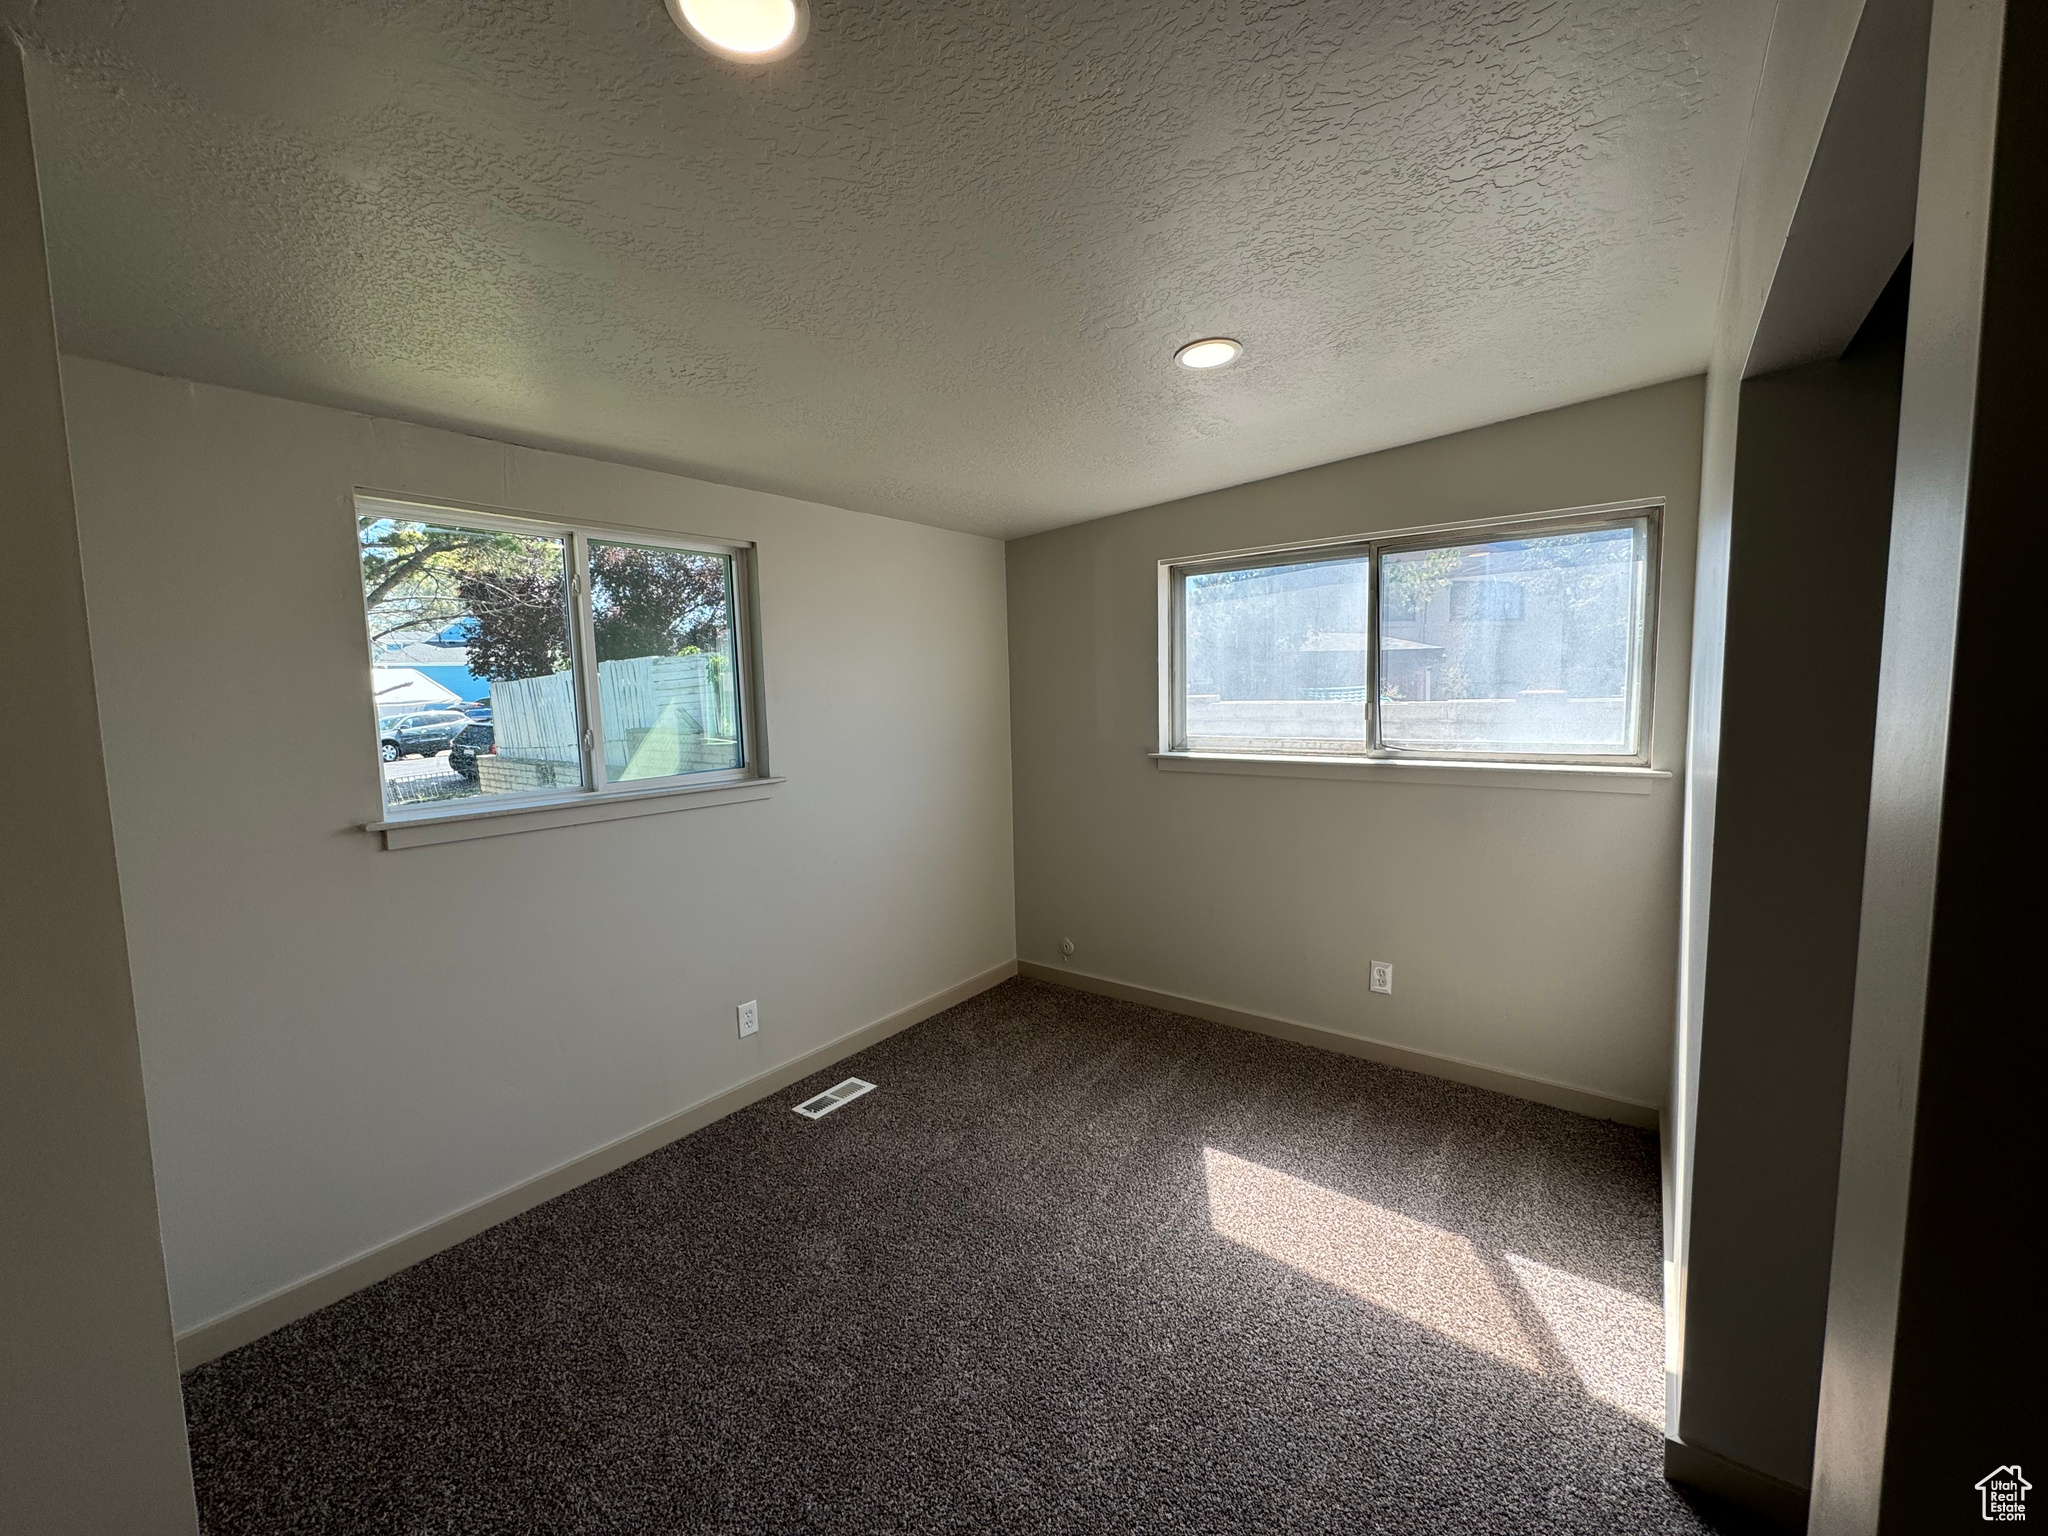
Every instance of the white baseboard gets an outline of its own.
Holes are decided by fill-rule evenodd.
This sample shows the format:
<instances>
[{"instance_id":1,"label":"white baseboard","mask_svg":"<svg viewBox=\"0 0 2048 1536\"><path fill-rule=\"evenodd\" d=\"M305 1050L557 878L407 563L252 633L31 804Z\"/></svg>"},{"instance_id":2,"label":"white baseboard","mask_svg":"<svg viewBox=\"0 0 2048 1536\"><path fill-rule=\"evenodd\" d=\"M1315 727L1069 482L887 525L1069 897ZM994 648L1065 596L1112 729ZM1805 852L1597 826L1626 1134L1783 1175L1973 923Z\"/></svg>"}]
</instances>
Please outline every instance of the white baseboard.
<instances>
[{"instance_id":1,"label":"white baseboard","mask_svg":"<svg viewBox=\"0 0 2048 1536\"><path fill-rule=\"evenodd\" d=\"M979 974L639 1130L501 1192L177 1334L179 1369L186 1372L569 1190L612 1171L1018 974L1013 960Z\"/></svg>"},{"instance_id":2,"label":"white baseboard","mask_svg":"<svg viewBox=\"0 0 2048 1536\"><path fill-rule=\"evenodd\" d=\"M1316 1026L1031 961L1019 961L1018 972L1025 977L1196 1017L1225 1025L1370 1060L1637 1127L1657 1130L1661 1115L1659 1106L1621 1099L1570 1084L1526 1076L1451 1057L1416 1050Z\"/></svg>"},{"instance_id":3,"label":"white baseboard","mask_svg":"<svg viewBox=\"0 0 2048 1536\"><path fill-rule=\"evenodd\" d=\"M1666 1479L1701 1491L1756 1516L1771 1527L1791 1534L1807 1531L1810 1491L1703 1448L1666 1437L1663 1470Z\"/></svg>"}]
</instances>

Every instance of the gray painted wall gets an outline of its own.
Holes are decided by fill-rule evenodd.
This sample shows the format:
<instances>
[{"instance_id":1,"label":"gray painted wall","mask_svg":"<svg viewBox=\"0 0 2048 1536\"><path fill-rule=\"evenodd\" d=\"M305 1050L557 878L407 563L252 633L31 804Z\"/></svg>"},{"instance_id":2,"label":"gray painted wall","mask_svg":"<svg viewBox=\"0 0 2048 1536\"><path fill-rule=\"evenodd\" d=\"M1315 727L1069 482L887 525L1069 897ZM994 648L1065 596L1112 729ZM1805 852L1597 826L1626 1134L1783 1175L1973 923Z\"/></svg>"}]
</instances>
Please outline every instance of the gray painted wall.
<instances>
[{"instance_id":1,"label":"gray painted wall","mask_svg":"<svg viewBox=\"0 0 2048 1536\"><path fill-rule=\"evenodd\" d=\"M1802 1487L1809 1479L1820 1368L1860 895L1895 445L1904 296L1895 332L1848 359L1791 370L1744 383L1728 574L1716 837L1700 1051L1689 1290L1684 1323L1689 1355L1678 1438Z\"/></svg>"},{"instance_id":2,"label":"gray painted wall","mask_svg":"<svg viewBox=\"0 0 2048 1536\"><path fill-rule=\"evenodd\" d=\"M1014 942L1003 545L985 538L67 359L82 541L174 1314L188 1329L530 1178L1012 959ZM380 812L351 490L355 486L758 543L768 729L782 786L762 801L397 851L358 829ZM733 1008L759 999L761 1033L737 1039Z\"/></svg>"},{"instance_id":3,"label":"gray painted wall","mask_svg":"<svg viewBox=\"0 0 2048 1536\"><path fill-rule=\"evenodd\" d=\"M1667 1349L1673 1365L1669 1427L1694 1422L1686 1403L1698 1354L1687 1333L1692 1272L1692 1209L1698 1163L1695 1140L1708 971L1719 936L1710 931L1718 842L1730 567L1743 380L1767 353L1766 367L1839 353L1903 252L1900 206L1913 198L1915 159L1911 139L1896 128L1918 117L1913 71L1899 60L1926 14L1928 0L1818 0L1778 8L1750 135L1708 381L1686 771L1685 867L1679 1029L1667 1134L1668 1224ZM1725 1424L1735 1407L1725 1396L1702 1424ZM1823 1126L1835 1110L1825 1101L1810 1108ZM1768 1325L1755 1350L1773 1347ZM1720 1348L1740 1342L1724 1333Z\"/></svg>"},{"instance_id":4,"label":"gray painted wall","mask_svg":"<svg viewBox=\"0 0 2048 1536\"><path fill-rule=\"evenodd\" d=\"M1538 789L1506 775L1482 785L1163 773L1146 756L1157 744L1158 563L1160 559L1659 495L1667 497L1652 763L1672 769L1682 753L1692 547L1701 446L1701 383L1695 378L1023 539L1009 545L1012 724L1015 758L1019 957L1059 965L1061 937L1075 939L1074 970L1650 1104L1661 1102L1668 1069L1676 957L1680 796L1674 779L1641 796ZM1395 962L1395 995L1368 993L1368 960Z\"/></svg>"},{"instance_id":5,"label":"gray painted wall","mask_svg":"<svg viewBox=\"0 0 2048 1536\"><path fill-rule=\"evenodd\" d=\"M2048 130L2039 83L2048 62L2048 13L1991 0L1937 0L1929 67L1913 301L1908 336L1862 917L1811 1524L1815 1536L1903 1536L1984 1528L1976 1483L1999 1466L2032 1467L2037 1513L2047 1426L2037 1368L2041 1221L2039 933L2034 785L2013 767L2032 735L2015 706L2038 688L2039 582L2026 550L2039 529L2043 325L2038 291Z\"/></svg>"},{"instance_id":6,"label":"gray painted wall","mask_svg":"<svg viewBox=\"0 0 2048 1536\"><path fill-rule=\"evenodd\" d=\"M193 1532L196 1522L173 1345L87 627L40 213L19 54L0 33L0 487L0 527L12 579L0 613L10 719L34 726L0 760L0 1192L0 1525L36 1534Z\"/></svg>"}]
</instances>

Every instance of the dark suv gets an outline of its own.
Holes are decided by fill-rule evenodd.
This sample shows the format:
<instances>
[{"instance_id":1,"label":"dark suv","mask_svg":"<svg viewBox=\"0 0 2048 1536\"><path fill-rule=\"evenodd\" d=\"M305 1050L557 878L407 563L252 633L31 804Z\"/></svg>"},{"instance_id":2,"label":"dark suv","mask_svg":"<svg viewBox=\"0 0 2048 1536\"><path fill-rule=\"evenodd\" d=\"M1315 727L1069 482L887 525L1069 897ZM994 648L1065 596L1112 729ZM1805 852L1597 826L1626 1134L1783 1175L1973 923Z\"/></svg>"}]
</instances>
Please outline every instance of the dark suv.
<instances>
[{"instance_id":1,"label":"dark suv","mask_svg":"<svg viewBox=\"0 0 2048 1536\"><path fill-rule=\"evenodd\" d=\"M456 737L449 750L449 766L454 772L474 782L480 777L476 759L482 755L494 755L496 750L493 724L473 722Z\"/></svg>"},{"instance_id":2,"label":"dark suv","mask_svg":"<svg viewBox=\"0 0 2048 1536\"><path fill-rule=\"evenodd\" d=\"M430 757L450 748L454 740L473 723L468 716L452 710L437 710L400 715L383 723L380 733L380 751L383 761L392 762L413 754Z\"/></svg>"}]
</instances>

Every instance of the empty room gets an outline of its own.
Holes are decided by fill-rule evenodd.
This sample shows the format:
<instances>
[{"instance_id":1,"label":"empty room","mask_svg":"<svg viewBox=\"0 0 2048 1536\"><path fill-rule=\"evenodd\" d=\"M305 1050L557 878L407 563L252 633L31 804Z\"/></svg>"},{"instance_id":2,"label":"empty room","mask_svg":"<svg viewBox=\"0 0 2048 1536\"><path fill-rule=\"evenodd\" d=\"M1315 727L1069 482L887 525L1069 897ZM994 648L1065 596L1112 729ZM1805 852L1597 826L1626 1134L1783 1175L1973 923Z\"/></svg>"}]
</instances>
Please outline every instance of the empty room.
<instances>
[{"instance_id":1,"label":"empty room","mask_svg":"<svg viewBox=\"0 0 2048 1536\"><path fill-rule=\"evenodd\" d=\"M1254 0L1090 6L1057 0L0 1L0 484L9 716L0 890L0 1531L23 1536L724 1532L1918 1536L2021 1522L2043 1461L2027 1233L2039 1221L2038 1046L2016 975L2028 819L2013 787L2038 599L2021 535L2036 494L2045 14L2004 0Z\"/></svg>"}]
</instances>

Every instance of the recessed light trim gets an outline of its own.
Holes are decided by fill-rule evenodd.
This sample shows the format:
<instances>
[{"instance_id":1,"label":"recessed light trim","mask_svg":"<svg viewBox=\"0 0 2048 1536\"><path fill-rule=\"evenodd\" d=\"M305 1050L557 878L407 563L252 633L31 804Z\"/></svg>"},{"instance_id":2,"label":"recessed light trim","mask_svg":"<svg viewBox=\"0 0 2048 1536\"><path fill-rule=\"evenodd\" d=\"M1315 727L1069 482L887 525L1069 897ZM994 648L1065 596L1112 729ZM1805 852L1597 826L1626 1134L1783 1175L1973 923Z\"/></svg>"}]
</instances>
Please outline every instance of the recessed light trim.
<instances>
[{"instance_id":1,"label":"recessed light trim","mask_svg":"<svg viewBox=\"0 0 2048 1536\"><path fill-rule=\"evenodd\" d=\"M1198 371L1209 371L1232 364L1242 355L1244 348L1235 338L1211 337L1188 342L1174 352L1174 360L1185 368Z\"/></svg>"},{"instance_id":2,"label":"recessed light trim","mask_svg":"<svg viewBox=\"0 0 2048 1536\"><path fill-rule=\"evenodd\" d=\"M804 0L665 0L670 15L680 29L697 44L720 57L748 63L768 62L788 56L800 46L807 32L808 10Z\"/></svg>"}]
</instances>

